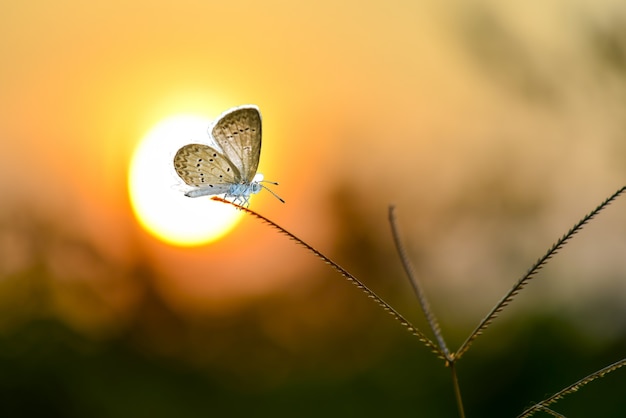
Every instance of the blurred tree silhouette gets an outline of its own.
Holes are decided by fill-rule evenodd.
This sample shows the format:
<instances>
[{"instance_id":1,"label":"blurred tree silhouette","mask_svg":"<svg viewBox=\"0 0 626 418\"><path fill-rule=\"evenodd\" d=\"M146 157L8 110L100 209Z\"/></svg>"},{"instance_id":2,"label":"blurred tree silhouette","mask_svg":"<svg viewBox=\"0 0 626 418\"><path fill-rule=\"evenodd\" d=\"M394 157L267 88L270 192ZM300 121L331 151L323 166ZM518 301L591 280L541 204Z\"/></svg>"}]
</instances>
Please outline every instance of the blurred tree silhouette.
<instances>
[{"instance_id":1,"label":"blurred tree silhouette","mask_svg":"<svg viewBox=\"0 0 626 418\"><path fill-rule=\"evenodd\" d=\"M107 417L168 416L330 416L456 416L447 372L420 344L366 298L331 271L323 277L301 278L311 284L307 292L290 291L262 298L238 314L227 317L182 318L170 309L153 286L154 271L141 260L129 269L107 260L90 244L30 215L27 223L3 222L2 236L21 237L29 261L3 278L0 288L3 327L0 336L0 416ZM590 372L623 355L626 339L593 341L571 322L558 317L517 318L493 329L459 367L469 416L514 416L532 402ZM408 304L408 289L388 240L380 238L381 219L374 228L359 212L361 197L341 189L334 195L336 223L343 228L338 234L333 258L359 274L367 283L390 300ZM132 307L115 311L115 322L92 322L102 330L94 333L73 321L55 305L60 293L68 292L74 297L87 299L89 309L109 311L107 297L100 297L109 287L108 279L118 286L127 280L140 287ZM624 407L618 377L608 377L564 402L561 411L575 411L577 415L619 416ZM104 280L96 286L87 279L67 286L68 277L60 277L53 265L61 247L94 268L85 270Z\"/></svg>"}]
</instances>

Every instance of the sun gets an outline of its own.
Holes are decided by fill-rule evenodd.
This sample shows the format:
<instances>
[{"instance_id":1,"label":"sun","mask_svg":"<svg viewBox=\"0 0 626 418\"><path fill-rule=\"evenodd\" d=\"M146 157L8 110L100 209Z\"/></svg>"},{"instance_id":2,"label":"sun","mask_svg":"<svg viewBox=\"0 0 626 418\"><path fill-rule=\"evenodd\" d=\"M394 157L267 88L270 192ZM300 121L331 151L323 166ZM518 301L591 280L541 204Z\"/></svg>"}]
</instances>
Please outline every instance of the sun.
<instances>
[{"instance_id":1,"label":"sun","mask_svg":"<svg viewBox=\"0 0 626 418\"><path fill-rule=\"evenodd\" d=\"M194 246L216 241L232 230L241 218L242 213L229 205L213 201L209 197L191 198L184 196L183 183L176 174L173 167L173 157L178 149L188 143L210 143L207 131L211 121L203 117L188 115L177 115L165 119L152 128L144 137L136 148L130 163L128 178L128 187L132 208L137 219L146 230L161 240L174 245L187 246Z\"/></svg>"}]
</instances>

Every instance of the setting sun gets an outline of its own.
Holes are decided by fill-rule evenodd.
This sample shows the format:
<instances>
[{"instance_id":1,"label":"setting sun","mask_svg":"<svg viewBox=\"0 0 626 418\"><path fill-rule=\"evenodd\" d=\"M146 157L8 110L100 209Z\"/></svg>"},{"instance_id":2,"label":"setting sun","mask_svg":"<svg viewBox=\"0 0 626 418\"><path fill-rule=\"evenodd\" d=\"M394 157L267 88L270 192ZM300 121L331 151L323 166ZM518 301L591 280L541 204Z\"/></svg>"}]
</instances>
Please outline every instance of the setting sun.
<instances>
[{"instance_id":1,"label":"setting sun","mask_svg":"<svg viewBox=\"0 0 626 418\"><path fill-rule=\"evenodd\" d=\"M219 239L233 228L241 217L241 213L228 205L213 201L208 197L197 198L193 199L185 196L182 181L176 176L173 166L173 156L180 147L189 143L209 143L209 137L206 132L211 120L202 117L187 115L180 115L168 118L162 121L149 131L137 146L130 164L128 182L130 198L135 215L143 227L161 240L176 245L190 246L205 244Z\"/></svg>"}]
</instances>

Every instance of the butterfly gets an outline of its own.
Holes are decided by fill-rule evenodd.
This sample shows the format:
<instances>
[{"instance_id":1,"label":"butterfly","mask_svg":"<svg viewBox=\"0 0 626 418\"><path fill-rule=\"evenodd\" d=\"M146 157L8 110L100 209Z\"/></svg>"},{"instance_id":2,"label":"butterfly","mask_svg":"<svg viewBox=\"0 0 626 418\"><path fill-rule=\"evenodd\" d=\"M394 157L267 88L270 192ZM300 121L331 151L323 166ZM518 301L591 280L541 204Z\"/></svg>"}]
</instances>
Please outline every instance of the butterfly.
<instances>
[{"instance_id":1,"label":"butterfly","mask_svg":"<svg viewBox=\"0 0 626 418\"><path fill-rule=\"evenodd\" d=\"M209 130L217 148L202 144L188 144L179 149L175 155L173 160L176 173L185 183L193 188L184 194L189 197L195 197L224 194L226 198L234 198L232 202L248 205L250 195L258 193L262 188L267 190L284 203L284 201L272 191L262 184L263 180L256 180L260 175L256 174L260 157L261 143L261 117L259 109L251 104L231 109L223 113ZM275 182L267 182L277 185Z\"/></svg>"}]
</instances>

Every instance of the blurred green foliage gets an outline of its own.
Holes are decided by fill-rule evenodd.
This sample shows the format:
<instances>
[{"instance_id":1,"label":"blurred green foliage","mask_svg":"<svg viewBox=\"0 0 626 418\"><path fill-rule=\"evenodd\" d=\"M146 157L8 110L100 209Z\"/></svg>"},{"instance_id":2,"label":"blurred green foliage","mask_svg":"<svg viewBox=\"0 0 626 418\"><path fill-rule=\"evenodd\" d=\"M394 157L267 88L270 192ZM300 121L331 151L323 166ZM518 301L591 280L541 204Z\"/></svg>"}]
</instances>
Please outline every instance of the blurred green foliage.
<instances>
[{"instance_id":1,"label":"blurred green foliage","mask_svg":"<svg viewBox=\"0 0 626 418\"><path fill-rule=\"evenodd\" d=\"M0 416L41 417L171 417L175 416L338 417L351 416L372 417L457 416L448 371L412 338L399 338L393 348L367 368L350 373L336 373L321 362L319 368L294 375L273 386L257 386L242 373L234 382L232 376L225 376L220 365L194 366L183 359L156 355L140 350L127 340L110 341L105 344L86 339L54 321L35 321L0 337ZM535 318L509 327L505 345L491 351L483 341L458 365L468 416L492 417L515 416L536 400L607 364L600 359L618 360L626 350L626 339L604 346L592 346L569 324L554 318ZM618 371L558 403L555 409L569 416L623 416L626 405L623 393L623 371Z\"/></svg>"}]
</instances>

